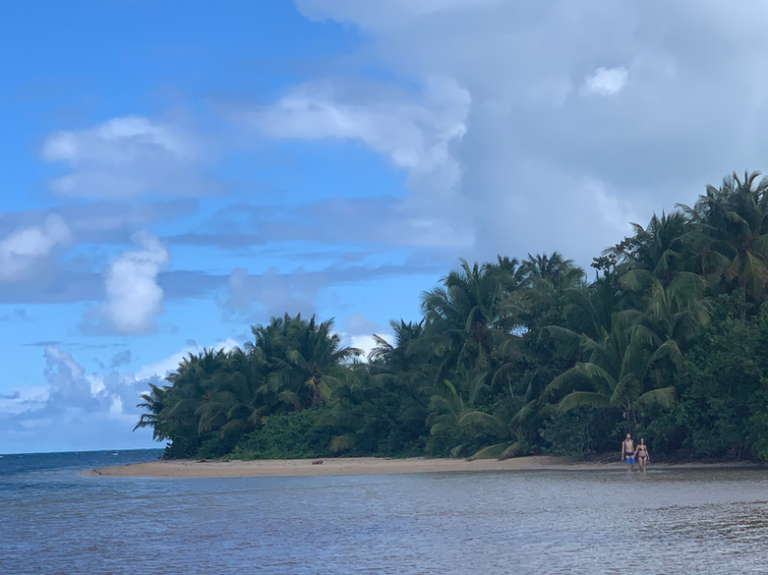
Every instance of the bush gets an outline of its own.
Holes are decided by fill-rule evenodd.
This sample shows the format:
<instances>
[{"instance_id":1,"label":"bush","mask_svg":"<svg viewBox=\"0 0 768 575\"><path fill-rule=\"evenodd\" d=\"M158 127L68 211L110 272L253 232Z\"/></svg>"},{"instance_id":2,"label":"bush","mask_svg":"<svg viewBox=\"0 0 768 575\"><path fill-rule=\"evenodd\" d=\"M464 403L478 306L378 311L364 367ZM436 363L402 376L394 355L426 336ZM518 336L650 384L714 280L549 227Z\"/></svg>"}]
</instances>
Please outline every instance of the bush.
<instances>
[{"instance_id":1,"label":"bush","mask_svg":"<svg viewBox=\"0 0 768 575\"><path fill-rule=\"evenodd\" d=\"M542 450L545 454L561 456L575 456L580 457L595 452L618 450L625 426L621 420L613 414L602 410L597 410L581 407L562 414L556 414L552 419L545 421L539 431L539 435L542 441Z\"/></svg>"},{"instance_id":2,"label":"bush","mask_svg":"<svg viewBox=\"0 0 768 575\"><path fill-rule=\"evenodd\" d=\"M269 416L260 427L242 438L230 453L233 458L246 460L261 459L291 459L329 457L333 455L329 447L332 436L331 430L326 426L317 426L317 421L322 413L322 409L309 409L282 415Z\"/></svg>"}]
</instances>

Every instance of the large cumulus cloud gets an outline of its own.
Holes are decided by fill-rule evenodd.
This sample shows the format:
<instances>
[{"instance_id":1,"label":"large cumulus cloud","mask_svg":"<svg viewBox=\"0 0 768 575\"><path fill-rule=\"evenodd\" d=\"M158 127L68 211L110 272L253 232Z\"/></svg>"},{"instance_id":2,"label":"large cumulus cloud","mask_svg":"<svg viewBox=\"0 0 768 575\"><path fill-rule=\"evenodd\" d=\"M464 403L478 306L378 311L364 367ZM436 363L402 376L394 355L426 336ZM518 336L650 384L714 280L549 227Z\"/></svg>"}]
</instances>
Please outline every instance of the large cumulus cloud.
<instances>
[{"instance_id":1,"label":"large cumulus cloud","mask_svg":"<svg viewBox=\"0 0 768 575\"><path fill-rule=\"evenodd\" d=\"M677 202L691 202L707 182L715 183L730 170L760 169L766 156L768 141L761 126L768 117L768 85L759 73L766 59L768 6L753 0L733 3L589 0L551 0L543 2L424 0L410 2L335 0L296 0L297 8L311 20L331 19L358 26L370 40L360 54L409 82L424 82L438 74L465 90L472 100L466 116L466 134L449 150L461 173L458 198L446 215L454 226L470 222L474 240L467 254L486 258L497 252L523 254L529 251L560 249L584 262L628 231L627 220L645 222L653 210L670 209ZM411 182L412 194L431 194L437 205L441 201L433 187L425 191L421 181Z\"/></svg>"}]
</instances>

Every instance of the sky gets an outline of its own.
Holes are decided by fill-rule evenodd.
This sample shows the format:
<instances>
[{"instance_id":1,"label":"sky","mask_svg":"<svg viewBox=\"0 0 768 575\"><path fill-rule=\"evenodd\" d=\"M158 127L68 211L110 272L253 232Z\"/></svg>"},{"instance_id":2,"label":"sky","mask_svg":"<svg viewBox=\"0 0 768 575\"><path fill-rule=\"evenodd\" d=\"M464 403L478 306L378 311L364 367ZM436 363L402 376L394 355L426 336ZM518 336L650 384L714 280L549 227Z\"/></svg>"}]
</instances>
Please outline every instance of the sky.
<instances>
[{"instance_id":1,"label":"sky","mask_svg":"<svg viewBox=\"0 0 768 575\"><path fill-rule=\"evenodd\" d=\"M646 223L653 214L688 202L730 172L764 169L768 146L767 3L755 1L661 0L311 0L213 3L194 0L82 0L74 4L29 0L0 4L0 50L0 217L0 344L4 358L0 390L0 453L154 447L150 430L133 431L140 393L164 378L184 356L210 347L230 348L250 340L250 327L286 313L332 319L345 344L370 349L373 333L388 337L390 319L419 319L419 296L460 262L559 251L582 266L631 232L630 222Z\"/></svg>"}]
</instances>

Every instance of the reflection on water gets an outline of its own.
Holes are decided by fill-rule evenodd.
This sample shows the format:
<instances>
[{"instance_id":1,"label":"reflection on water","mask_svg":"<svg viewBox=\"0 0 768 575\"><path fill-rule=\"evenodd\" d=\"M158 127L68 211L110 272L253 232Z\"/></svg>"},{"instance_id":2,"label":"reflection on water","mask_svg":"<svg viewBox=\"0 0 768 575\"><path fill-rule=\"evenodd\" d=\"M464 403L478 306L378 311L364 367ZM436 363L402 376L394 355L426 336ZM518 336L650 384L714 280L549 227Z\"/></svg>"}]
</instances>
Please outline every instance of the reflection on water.
<instances>
[{"instance_id":1,"label":"reflection on water","mask_svg":"<svg viewBox=\"0 0 768 575\"><path fill-rule=\"evenodd\" d=\"M354 477L161 480L80 477L68 470L32 476L13 475L0 486L0 564L6 573L130 573L239 574L257 572L296 575L378 573L443 574L765 573L768 562L768 471L676 471L639 474L592 472L531 472Z\"/></svg>"}]
</instances>

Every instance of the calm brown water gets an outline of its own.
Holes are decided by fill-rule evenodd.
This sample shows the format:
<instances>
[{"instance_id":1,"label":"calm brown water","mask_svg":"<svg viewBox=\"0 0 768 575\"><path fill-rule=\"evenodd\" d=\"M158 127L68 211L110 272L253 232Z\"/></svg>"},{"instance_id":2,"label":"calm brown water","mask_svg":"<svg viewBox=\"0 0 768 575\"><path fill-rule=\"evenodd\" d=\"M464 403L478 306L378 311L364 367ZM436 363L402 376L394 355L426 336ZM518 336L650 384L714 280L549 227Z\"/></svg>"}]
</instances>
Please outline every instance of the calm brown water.
<instances>
[{"instance_id":1,"label":"calm brown water","mask_svg":"<svg viewBox=\"0 0 768 575\"><path fill-rule=\"evenodd\" d=\"M727 574L768 572L768 472L756 470L650 472L645 476L623 472L530 472L318 478L191 480L155 480L79 477L72 462L67 467L1 474L7 458L0 460L0 572L18 574L250 574L509 574Z\"/></svg>"}]
</instances>

